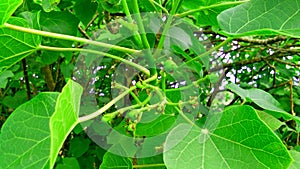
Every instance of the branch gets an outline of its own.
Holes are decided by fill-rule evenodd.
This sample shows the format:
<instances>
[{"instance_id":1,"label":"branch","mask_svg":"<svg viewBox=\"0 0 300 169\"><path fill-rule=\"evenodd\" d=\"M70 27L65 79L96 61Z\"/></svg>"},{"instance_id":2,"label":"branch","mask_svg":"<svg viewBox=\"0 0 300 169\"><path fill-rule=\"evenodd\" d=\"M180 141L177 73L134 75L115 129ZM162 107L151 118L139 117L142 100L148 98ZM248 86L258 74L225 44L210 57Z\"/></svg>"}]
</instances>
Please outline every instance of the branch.
<instances>
[{"instance_id":1,"label":"branch","mask_svg":"<svg viewBox=\"0 0 300 169\"><path fill-rule=\"evenodd\" d=\"M266 44L271 44L278 41L282 41L288 39L284 36L277 36L273 38L263 39L253 39L244 37L235 39L236 40L240 42L246 42L250 43L263 45Z\"/></svg>"},{"instance_id":2,"label":"branch","mask_svg":"<svg viewBox=\"0 0 300 169\"><path fill-rule=\"evenodd\" d=\"M291 112L293 116L296 116L296 114L294 110L294 106L293 93L293 82L291 78L289 81L290 96L290 100Z\"/></svg>"},{"instance_id":3,"label":"branch","mask_svg":"<svg viewBox=\"0 0 300 169\"><path fill-rule=\"evenodd\" d=\"M133 86L131 87L119 95L104 106L98 110L88 115L81 117L78 118L79 123L82 122L90 120L102 114L106 111L112 106L127 95L128 94L134 90L138 88L135 86ZM149 78L144 81L145 83L150 82L157 79L157 74L155 74L155 75Z\"/></svg>"},{"instance_id":4,"label":"branch","mask_svg":"<svg viewBox=\"0 0 300 169\"><path fill-rule=\"evenodd\" d=\"M36 49L41 50L58 51L65 52L63 51L83 52L96 54L104 56L121 61L122 62L136 68L137 69L141 71L147 75L151 75L150 74L149 70L142 66L130 61L125 59L118 56L113 55L108 53L103 52L89 49L77 48L63 48L57 47L43 46L41 45Z\"/></svg>"},{"instance_id":5,"label":"branch","mask_svg":"<svg viewBox=\"0 0 300 169\"><path fill-rule=\"evenodd\" d=\"M49 65L45 65L47 66L42 67L42 72L44 73L45 79L47 86L50 91L54 91L56 85L53 79L52 71L51 70Z\"/></svg>"},{"instance_id":6,"label":"branch","mask_svg":"<svg viewBox=\"0 0 300 169\"><path fill-rule=\"evenodd\" d=\"M240 67L246 65L255 63L268 60L273 60L275 58L280 58L286 56L286 54L284 53L279 52L275 53L266 57L255 57L251 59L247 60L243 60L232 63L225 64L220 66L217 66L207 71L209 72L213 72L226 68L230 68L235 67L233 66Z\"/></svg>"},{"instance_id":7,"label":"branch","mask_svg":"<svg viewBox=\"0 0 300 169\"><path fill-rule=\"evenodd\" d=\"M273 60L283 64L292 66L298 68L300 67L300 64L298 64L290 62L284 61L280 59L276 58L273 59Z\"/></svg>"}]
</instances>

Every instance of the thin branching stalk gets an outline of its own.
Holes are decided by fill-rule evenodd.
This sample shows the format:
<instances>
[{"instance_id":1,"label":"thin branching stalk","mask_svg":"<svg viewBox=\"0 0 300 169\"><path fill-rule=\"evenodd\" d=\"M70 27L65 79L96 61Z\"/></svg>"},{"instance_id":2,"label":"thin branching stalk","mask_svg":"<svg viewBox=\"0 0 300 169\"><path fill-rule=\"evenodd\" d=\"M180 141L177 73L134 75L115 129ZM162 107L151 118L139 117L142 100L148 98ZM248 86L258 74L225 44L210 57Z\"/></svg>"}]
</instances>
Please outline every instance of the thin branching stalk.
<instances>
[{"instance_id":1,"label":"thin branching stalk","mask_svg":"<svg viewBox=\"0 0 300 169\"><path fill-rule=\"evenodd\" d=\"M105 43L91 40L68 35L55 33L51 32L44 31L27 28L15 25L9 24L10 23L5 23L4 26L6 28L19 31L22 32L38 35L48 37L65 40L72 41L74 41L83 43L97 46L105 48L111 49L122 52L129 53L137 53L141 51L133 49L132 49L115 45Z\"/></svg>"}]
</instances>

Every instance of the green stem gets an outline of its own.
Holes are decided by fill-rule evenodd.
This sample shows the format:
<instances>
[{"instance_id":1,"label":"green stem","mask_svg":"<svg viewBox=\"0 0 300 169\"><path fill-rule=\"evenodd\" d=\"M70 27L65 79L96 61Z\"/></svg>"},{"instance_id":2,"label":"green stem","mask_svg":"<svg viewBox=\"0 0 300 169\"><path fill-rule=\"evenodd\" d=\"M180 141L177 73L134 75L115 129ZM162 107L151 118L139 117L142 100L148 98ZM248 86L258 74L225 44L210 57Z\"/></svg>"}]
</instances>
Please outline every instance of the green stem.
<instances>
[{"instance_id":1,"label":"green stem","mask_svg":"<svg viewBox=\"0 0 300 169\"><path fill-rule=\"evenodd\" d=\"M169 30L171 26L173 19L174 15L176 12L178 8L180 3L181 3L181 0L179 0L175 2L172 6L172 11L171 9L170 15L168 15L167 21L162 32L161 37L157 46L157 49L162 49L164 44L167 33ZM156 50L154 54L154 58L157 58L159 54L159 51L161 50Z\"/></svg>"},{"instance_id":2,"label":"green stem","mask_svg":"<svg viewBox=\"0 0 300 169\"><path fill-rule=\"evenodd\" d=\"M129 23L134 24L133 20L131 16L130 11L128 7L127 0L122 0L122 3L124 11L126 15L127 19ZM133 34L134 34L133 36L136 42L138 43L139 47L142 47L141 37L140 36L136 30L133 30Z\"/></svg>"},{"instance_id":3,"label":"green stem","mask_svg":"<svg viewBox=\"0 0 300 169\"><path fill-rule=\"evenodd\" d=\"M128 94L134 90L138 88L135 86L133 86L131 87L119 95L104 106L98 110L88 115L81 117L78 118L78 121L79 123L90 120L102 114L106 111L112 106ZM156 80L157 76L158 75L155 75L145 80L144 82L150 82L154 80Z\"/></svg>"},{"instance_id":4,"label":"green stem","mask_svg":"<svg viewBox=\"0 0 300 169\"><path fill-rule=\"evenodd\" d=\"M157 49L162 49L163 47L163 46L167 33L169 30L170 29L173 18L173 16L172 15L168 15L168 17L165 27L164 25L163 33L162 31L161 36L159 42L157 46ZM158 55L160 51L161 50L156 50L155 54L154 55L155 58L159 56Z\"/></svg>"},{"instance_id":5,"label":"green stem","mask_svg":"<svg viewBox=\"0 0 300 169\"><path fill-rule=\"evenodd\" d=\"M144 86L151 89L156 91L162 101L165 100L166 100L166 98L162 93L161 89L159 87L151 85L152 84L144 84Z\"/></svg>"},{"instance_id":6,"label":"green stem","mask_svg":"<svg viewBox=\"0 0 300 169\"><path fill-rule=\"evenodd\" d=\"M178 107L175 107L175 108L178 112L187 122L193 126L196 124L186 116Z\"/></svg>"},{"instance_id":7,"label":"green stem","mask_svg":"<svg viewBox=\"0 0 300 169\"><path fill-rule=\"evenodd\" d=\"M141 51L137 50L136 50L119 46L109 44L101 42L99 42L87 39L76 37L68 35L61 34L50 32L32 29L19 26L6 23L5 22L4 27L10 29L27 33L43 36L48 37L65 40L74 41L88 44L106 48L115 50L127 53L136 53Z\"/></svg>"},{"instance_id":8,"label":"green stem","mask_svg":"<svg viewBox=\"0 0 300 169\"><path fill-rule=\"evenodd\" d=\"M137 103L137 104L141 104L142 103L139 99L132 90L130 93L130 94ZM118 83L116 83L115 86L115 88L121 88L127 90L129 89L127 87L122 85Z\"/></svg>"},{"instance_id":9,"label":"green stem","mask_svg":"<svg viewBox=\"0 0 300 169\"><path fill-rule=\"evenodd\" d=\"M88 115L81 117L78 118L79 123L90 120L102 114L106 111L112 106L124 97L129 93L137 88L136 86L132 86L132 87L122 93L108 103L104 106L98 110Z\"/></svg>"},{"instance_id":10,"label":"green stem","mask_svg":"<svg viewBox=\"0 0 300 169\"><path fill-rule=\"evenodd\" d=\"M172 3L172 8L170 14L174 16L178 9L183 0L175 0L173 4Z\"/></svg>"},{"instance_id":11,"label":"green stem","mask_svg":"<svg viewBox=\"0 0 300 169\"><path fill-rule=\"evenodd\" d=\"M218 4L214 4L209 6L202 6L196 9L191 10L184 12L180 14L175 15L175 16L180 17L184 17L186 16L194 13L197 12L210 9L218 7L226 6L231 5L237 5L242 4L249 1L250 0L243 0L245 1L241 1L227 2L223 2Z\"/></svg>"},{"instance_id":12,"label":"green stem","mask_svg":"<svg viewBox=\"0 0 300 169\"><path fill-rule=\"evenodd\" d=\"M192 87L198 86L199 83L202 82L206 81L209 77L208 75L203 78L198 79L198 80L193 82L192 84L178 88L173 88L164 90L167 92L171 92L178 91L187 90L191 88Z\"/></svg>"},{"instance_id":13,"label":"green stem","mask_svg":"<svg viewBox=\"0 0 300 169\"><path fill-rule=\"evenodd\" d=\"M137 0L132 0L133 6L133 10L135 14L139 31L140 32L143 45L146 50L146 56L145 56L147 61L149 65L150 70L150 74L152 75L156 74L156 70L155 61L153 57L151 52L150 47L146 34L143 23L140 13L138 4Z\"/></svg>"},{"instance_id":14,"label":"green stem","mask_svg":"<svg viewBox=\"0 0 300 169\"><path fill-rule=\"evenodd\" d=\"M195 61L196 60L197 60L208 55L217 50L229 42L232 41L232 38L227 38L227 39L218 45L205 52L202 54L201 54L198 56L190 60L179 66L180 67L184 65L188 64Z\"/></svg>"},{"instance_id":15,"label":"green stem","mask_svg":"<svg viewBox=\"0 0 300 169\"><path fill-rule=\"evenodd\" d=\"M57 51L63 52L67 51L78 52L83 52L96 54L101 55L114 59L118 60L133 67L134 67L149 76L150 74L149 70L144 67L133 62L131 62L123 58L107 53L94 50L89 49L77 48L65 48L55 47L43 46L41 45L36 49L40 50Z\"/></svg>"},{"instance_id":16,"label":"green stem","mask_svg":"<svg viewBox=\"0 0 300 169\"><path fill-rule=\"evenodd\" d=\"M133 168L146 168L159 167L163 167L166 165L162 163L163 164L149 164L137 165L133 165Z\"/></svg>"},{"instance_id":17,"label":"green stem","mask_svg":"<svg viewBox=\"0 0 300 169\"><path fill-rule=\"evenodd\" d=\"M153 0L149 0L149 2L157 6L164 12L167 14L168 14L168 10L165 8L159 3Z\"/></svg>"}]
</instances>

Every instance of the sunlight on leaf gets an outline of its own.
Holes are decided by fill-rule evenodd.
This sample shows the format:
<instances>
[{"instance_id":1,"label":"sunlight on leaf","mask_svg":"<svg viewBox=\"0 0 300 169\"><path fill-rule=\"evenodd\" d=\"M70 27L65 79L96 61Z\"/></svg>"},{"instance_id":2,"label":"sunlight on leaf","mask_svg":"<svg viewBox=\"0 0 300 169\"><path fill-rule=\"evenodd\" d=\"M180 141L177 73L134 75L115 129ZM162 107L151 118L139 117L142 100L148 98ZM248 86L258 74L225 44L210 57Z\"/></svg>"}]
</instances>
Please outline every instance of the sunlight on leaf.
<instances>
[{"instance_id":1,"label":"sunlight on leaf","mask_svg":"<svg viewBox=\"0 0 300 169\"><path fill-rule=\"evenodd\" d=\"M50 127L51 139L50 162L50 166L53 167L58 153L66 138L72 130L78 123L78 116L81 96L83 88L77 83L72 81L73 80L69 80L67 84L63 89L61 94L59 96L56 104L55 111L53 115L50 119Z\"/></svg>"},{"instance_id":2,"label":"sunlight on leaf","mask_svg":"<svg viewBox=\"0 0 300 169\"><path fill-rule=\"evenodd\" d=\"M284 125L286 124L282 122L273 116L263 111L258 111L257 109L257 113L261 120L263 121L274 131L278 129L283 125Z\"/></svg>"},{"instance_id":3,"label":"sunlight on leaf","mask_svg":"<svg viewBox=\"0 0 300 169\"><path fill-rule=\"evenodd\" d=\"M202 129L196 126L192 126L188 124L182 124L178 126L171 131L167 138L165 146L166 152L164 155L164 160L167 167L174 169L181 169L187 166L191 169L224 168L232 169L230 168L267 168L278 169L287 168L290 164L292 160L287 150L280 140L258 117L254 109L249 106L233 106L224 111L220 123L213 133L206 129ZM188 133L185 137L183 133Z\"/></svg>"},{"instance_id":4,"label":"sunlight on leaf","mask_svg":"<svg viewBox=\"0 0 300 169\"><path fill-rule=\"evenodd\" d=\"M265 34L281 34L296 37L300 37L300 21L299 23L300 15L300 0L268 0L264 1L258 0L252 0L246 3L224 11L218 16L218 20L221 28L228 34L233 35L242 35Z\"/></svg>"},{"instance_id":5,"label":"sunlight on leaf","mask_svg":"<svg viewBox=\"0 0 300 169\"><path fill-rule=\"evenodd\" d=\"M114 169L118 168L123 169L133 169L131 160L127 157L123 157L115 155L109 152L107 152L103 157L103 161L100 167L100 169Z\"/></svg>"},{"instance_id":6,"label":"sunlight on leaf","mask_svg":"<svg viewBox=\"0 0 300 169\"><path fill-rule=\"evenodd\" d=\"M50 136L49 121L51 116L54 111L54 105L58 96L58 93L42 93L37 96L28 102L22 105L13 112L2 127L0 137L0 168L12 169L21 168L43 168L49 163L50 141Z\"/></svg>"},{"instance_id":7,"label":"sunlight on leaf","mask_svg":"<svg viewBox=\"0 0 300 169\"><path fill-rule=\"evenodd\" d=\"M292 165L288 168L291 169L299 169L300 167L300 160L299 162L300 156L300 152L295 150L291 150L289 151L294 160L291 164Z\"/></svg>"},{"instance_id":8,"label":"sunlight on leaf","mask_svg":"<svg viewBox=\"0 0 300 169\"><path fill-rule=\"evenodd\" d=\"M1 0L0 3L0 16L1 22L0 20L0 25L1 27L4 23L8 22L7 21L17 8L22 4L23 0L5 0L7 1Z\"/></svg>"},{"instance_id":9,"label":"sunlight on leaf","mask_svg":"<svg viewBox=\"0 0 300 169\"><path fill-rule=\"evenodd\" d=\"M41 43L41 38L38 36L13 30L12 30L5 28L0 28L0 44L1 48L0 53L0 72L2 68L3 69L6 69L10 67L29 55L36 51L37 46ZM13 17L8 22L8 23L16 25L25 27L29 27L28 23L25 19Z\"/></svg>"}]
</instances>

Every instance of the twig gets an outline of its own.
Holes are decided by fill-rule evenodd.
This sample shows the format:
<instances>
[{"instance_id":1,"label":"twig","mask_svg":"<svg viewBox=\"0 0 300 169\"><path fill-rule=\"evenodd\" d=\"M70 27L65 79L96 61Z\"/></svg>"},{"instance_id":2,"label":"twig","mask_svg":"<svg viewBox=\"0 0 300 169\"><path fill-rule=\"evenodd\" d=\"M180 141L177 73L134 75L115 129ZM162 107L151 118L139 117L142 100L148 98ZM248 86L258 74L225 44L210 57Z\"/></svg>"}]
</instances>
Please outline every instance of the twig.
<instances>
[{"instance_id":1,"label":"twig","mask_svg":"<svg viewBox=\"0 0 300 169\"><path fill-rule=\"evenodd\" d=\"M293 82L291 78L289 81L290 95L290 100L291 112L293 116L296 116L296 113L294 112L294 108L293 93Z\"/></svg>"},{"instance_id":2,"label":"twig","mask_svg":"<svg viewBox=\"0 0 300 169\"><path fill-rule=\"evenodd\" d=\"M244 37L235 39L236 40L240 42L246 42L256 44L260 44L262 45L267 44L271 44L278 41L282 41L288 39L284 36L277 36L273 38L263 39L253 39Z\"/></svg>"},{"instance_id":3,"label":"twig","mask_svg":"<svg viewBox=\"0 0 300 169\"><path fill-rule=\"evenodd\" d=\"M28 76L27 65L25 57L23 60L22 58L22 64L24 77L26 88L27 100L30 100L31 96L30 85Z\"/></svg>"},{"instance_id":4,"label":"twig","mask_svg":"<svg viewBox=\"0 0 300 169\"><path fill-rule=\"evenodd\" d=\"M78 25L78 29L83 36L87 39L91 39L84 29L83 29L79 26Z\"/></svg>"},{"instance_id":5,"label":"twig","mask_svg":"<svg viewBox=\"0 0 300 169\"><path fill-rule=\"evenodd\" d=\"M273 60L283 64L292 66L298 68L300 67L300 64L297 64L285 61L282 60L277 58L274 58Z\"/></svg>"},{"instance_id":6,"label":"twig","mask_svg":"<svg viewBox=\"0 0 300 169\"><path fill-rule=\"evenodd\" d=\"M221 85L222 80L226 77L226 75L229 71L229 69L225 69L221 75L220 76L220 77L216 83L213 88L214 88L214 90L210 97L209 98L207 104L207 106L211 106L212 102L219 91L219 88Z\"/></svg>"},{"instance_id":7,"label":"twig","mask_svg":"<svg viewBox=\"0 0 300 169\"><path fill-rule=\"evenodd\" d=\"M84 30L85 31L89 28L92 23L96 20L99 15L99 13L97 12L90 22L87 24Z\"/></svg>"}]
</instances>

